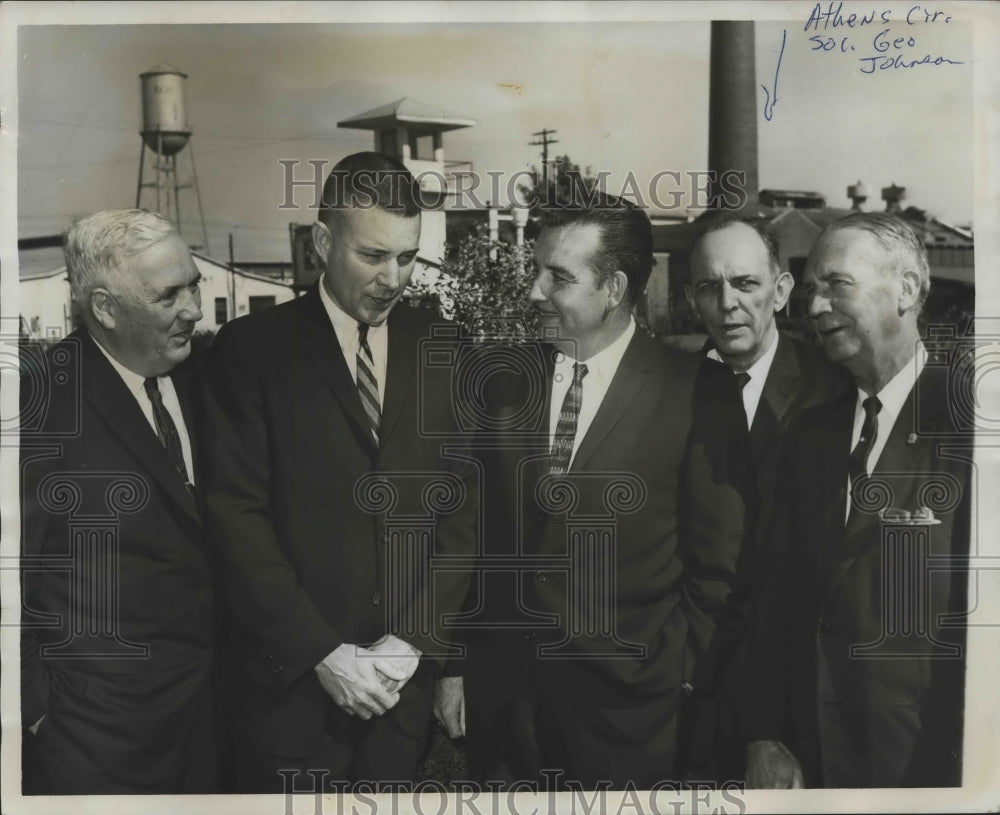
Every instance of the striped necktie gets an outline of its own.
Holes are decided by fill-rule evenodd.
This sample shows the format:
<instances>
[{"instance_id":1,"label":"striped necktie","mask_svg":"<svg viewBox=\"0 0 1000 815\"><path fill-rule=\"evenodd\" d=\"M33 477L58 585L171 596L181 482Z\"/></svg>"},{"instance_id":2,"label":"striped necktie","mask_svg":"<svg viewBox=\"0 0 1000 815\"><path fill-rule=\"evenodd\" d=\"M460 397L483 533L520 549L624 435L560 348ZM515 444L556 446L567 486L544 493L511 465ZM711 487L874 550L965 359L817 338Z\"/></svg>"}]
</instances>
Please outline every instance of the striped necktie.
<instances>
[{"instance_id":1,"label":"striped necktie","mask_svg":"<svg viewBox=\"0 0 1000 815\"><path fill-rule=\"evenodd\" d=\"M165 407L156 377L145 378L144 385L145 391L152 405L156 431L160 441L163 445L176 469L186 485L190 482L183 455L183 449L180 435L175 423L169 412Z\"/></svg>"},{"instance_id":2,"label":"striped necktie","mask_svg":"<svg viewBox=\"0 0 1000 815\"><path fill-rule=\"evenodd\" d=\"M589 371L585 363L575 363L572 383L566 393L559 416L550 455L550 475L566 474L571 460L578 420L582 399L582 381Z\"/></svg>"},{"instance_id":3,"label":"striped necktie","mask_svg":"<svg viewBox=\"0 0 1000 815\"><path fill-rule=\"evenodd\" d=\"M359 323L359 344L356 359L356 380L363 407L369 421L371 432L377 446L379 442L379 431L381 410L379 399L378 384L374 372L375 366L372 352L367 339L369 324Z\"/></svg>"}]
</instances>

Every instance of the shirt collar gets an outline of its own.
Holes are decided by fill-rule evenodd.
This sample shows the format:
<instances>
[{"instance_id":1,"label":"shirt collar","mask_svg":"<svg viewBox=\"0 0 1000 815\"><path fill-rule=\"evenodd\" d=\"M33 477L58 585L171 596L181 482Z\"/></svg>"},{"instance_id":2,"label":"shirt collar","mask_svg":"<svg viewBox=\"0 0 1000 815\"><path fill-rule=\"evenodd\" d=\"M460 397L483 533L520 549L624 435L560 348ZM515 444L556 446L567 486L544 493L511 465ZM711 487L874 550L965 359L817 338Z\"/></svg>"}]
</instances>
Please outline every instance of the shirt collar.
<instances>
[{"instance_id":1,"label":"shirt collar","mask_svg":"<svg viewBox=\"0 0 1000 815\"><path fill-rule=\"evenodd\" d=\"M628 325L621 335L607 347L583 361L587 366L589 376L601 378L614 374L636 330L635 322L630 316ZM560 352L557 357L556 362L557 367L571 367L578 361Z\"/></svg>"},{"instance_id":2,"label":"shirt collar","mask_svg":"<svg viewBox=\"0 0 1000 815\"><path fill-rule=\"evenodd\" d=\"M926 363L927 353L922 341L917 341L914 355L900 370L876 395L881 403L880 418L884 415L895 417L899 414L906 399L912 390ZM869 396L858 387L858 406Z\"/></svg>"},{"instance_id":3,"label":"shirt collar","mask_svg":"<svg viewBox=\"0 0 1000 815\"><path fill-rule=\"evenodd\" d=\"M768 348L764 353L746 372L750 377L750 381L760 381L765 380L771 366L775 357L778 345L778 333L776 330L774 336ZM709 358L722 363L728 365L718 352L717 348L713 347L706 353Z\"/></svg>"},{"instance_id":4,"label":"shirt collar","mask_svg":"<svg viewBox=\"0 0 1000 815\"><path fill-rule=\"evenodd\" d=\"M776 330L774 336L769 347L765 352L747 371L753 381L765 381L775 356L778 344L778 334Z\"/></svg>"},{"instance_id":5,"label":"shirt collar","mask_svg":"<svg viewBox=\"0 0 1000 815\"><path fill-rule=\"evenodd\" d=\"M347 313L331 296L325 287L324 282L326 273L319 279L319 290L321 301L342 346L348 345L358 335L358 321Z\"/></svg>"},{"instance_id":6,"label":"shirt collar","mask_svg":"<svg viewBox=\"0 0 1000 815\"><path fill-rule=\"evenodd\" d=\"M91 336L95 343L121 377L131 393L137 398L144 389L144 384L146 377L136 373L120 363L97 339Z\"/></svg>"}]
</instances>

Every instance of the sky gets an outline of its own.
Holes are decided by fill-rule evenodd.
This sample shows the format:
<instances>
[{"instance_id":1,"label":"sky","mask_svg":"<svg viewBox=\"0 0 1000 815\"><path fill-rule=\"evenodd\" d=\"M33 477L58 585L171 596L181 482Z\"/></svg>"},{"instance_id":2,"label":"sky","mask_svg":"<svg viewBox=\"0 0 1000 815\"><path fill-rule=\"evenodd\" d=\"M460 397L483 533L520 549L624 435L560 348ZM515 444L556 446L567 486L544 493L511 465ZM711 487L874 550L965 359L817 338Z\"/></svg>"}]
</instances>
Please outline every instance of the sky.
<instances>
[{"instance_id":1,"label":"sky","mask_svg":"<svg viewBox=\"0 0 1000 815\"><path fill-rule=\"evenodd\" d=\"M406 96L476 119L476 126L444 135L446 159L470 161L476 172L501 171L506 177L540 161L539 147L528 146L537 130L556 130L551 152L610 175L605 186L619 192L630 171L644 185L657 172L707 170L710 25L707 20L521 21L520 23L381 22L386 14L368 13L373 23L108 24L117 8L93 15L93 25L22 25L17 31L17 232L19 237L53 234L67 229L73 217L106 207L134 206L140 153L140 74L164 60L188 75L185 92L192 147L213 256L227 257L226 241L231 232L237 260L288 260L288 223L310 221L309 192L298 190L300 209L282 209L286 160L333 162L349 152L372 148L369 131L337 129L337 121ZM846 186L862 179L875 190L870 208L881 208L878 190L892 182L907 187L907 202L958 225L973 221L973 23L956 12L950 21L906 25L904 13L912 5L845 4L843 15L889 9L889 24L823 26L815 22L805 31L813 5L804 2L755 27L756 77L776 101L765 119L765 88L757 93L760 187L820 191L832 206L847 206ZM952 61L861 73L882 46L908 63L928 55ZM302 19L275 6L274 19ZM208 12L187 14L188 21L208 20ZM178 156L182 176L188 174L187 156ZM664 5L645 15L667 17Z\"/></svg>"}]
</instances>

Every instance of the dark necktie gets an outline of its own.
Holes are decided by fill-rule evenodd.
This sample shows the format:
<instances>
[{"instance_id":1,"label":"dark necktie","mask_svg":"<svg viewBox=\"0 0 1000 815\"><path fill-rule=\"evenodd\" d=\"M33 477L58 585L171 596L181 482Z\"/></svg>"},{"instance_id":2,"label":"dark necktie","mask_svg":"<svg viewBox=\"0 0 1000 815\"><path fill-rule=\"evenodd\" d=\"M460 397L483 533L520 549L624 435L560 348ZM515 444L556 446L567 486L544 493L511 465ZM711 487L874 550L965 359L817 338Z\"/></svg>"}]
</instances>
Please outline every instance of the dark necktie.
<instances>
[{"instance_id":1,"label":"dark necktie","mask_svg":"<svg viewBox=\"0 0 1000 815\"><path fill-rule=\"evenodd\" d=\"M744 371L742 372L737 372L733 371L741 393L741 405L742 405L748 429L750 428L751 422L751 417L746 412L746 407L742 400L742 392L751 379L750 374Z\"/></svg>"},{"instance_id":2,"label":"dark necktie","mask_svg":"<svg viewBox=\"0 0 1000 815\"><path fill-rule=\"evenodd\" d=\"M164 405L157 378L151 377L144 380L144 389L152 404L154 420L158 437L165 448L172 462L185 483L189 484L189 478L183 455L183 450L180 435L173 419Z\"/></svg>"},{"instance_id":3,"label":"dark necktie","mask_svg":"<svg viewBox=\"0 0 1000 815\"><path fill-rule=\"evenodd\" d=\"M862 404L865 413L865 417L859 439L850 455L848 468L851 481L852 495L856 485L867 473L867 461L877 439L878 429L877 417L882 407L880 400L874 395L865 399Z\"/></svg>"},{"instance_id":4,"label":"dark necktie","mask_svg":"<svg viewBox=\"0 0 1000 815\"><path fill-rule=\"evenodd\" d=\"M587 364L575 363L573 380L565 395L557 424L550 456L550 474L559 475L566 473L570 464L582 399L582 381L588 372Z\"/></svg>"},{"instance_id":5,"label":"dark necktie","mask_svg":"<svg viewBox=\"0 0 1000 815\"><path fill-rule=\"evenodd\" d=\"M376 444L379 442L380 413L381 415L377 380L374 373L374 361L372 352L367 339L369 324L359 323L359 348L356 359L356 380L363 407L370 424L370 428Z\"/></svg>"}]
</instances>

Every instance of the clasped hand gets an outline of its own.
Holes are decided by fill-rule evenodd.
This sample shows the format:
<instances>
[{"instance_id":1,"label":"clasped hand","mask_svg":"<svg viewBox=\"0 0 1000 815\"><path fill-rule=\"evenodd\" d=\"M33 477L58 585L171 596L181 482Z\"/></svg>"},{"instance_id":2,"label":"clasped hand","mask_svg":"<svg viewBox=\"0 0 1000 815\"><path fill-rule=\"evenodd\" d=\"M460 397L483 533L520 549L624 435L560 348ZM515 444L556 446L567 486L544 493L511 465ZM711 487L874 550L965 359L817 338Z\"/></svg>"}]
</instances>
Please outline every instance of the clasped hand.
<instances>
[{"instance_id":1,"label":"clasped hand","mask_svg":"<svg viewBox=\"0 0 1000 815\"><path fill-rule=\"evenodd\" d=\"M421 652L393 635L386 635L369 648L347 643L342 644L315 667L321 685L339 707L351 715L356 715L365 720L382 715L399 701L399 692L416 670Z\"/></svg>"},{"instance_id":2,"label":"clasped hand","mask_svg":"<svg viewBox=\"0 0 1000 815\"><path fill-rule=\"evenodd\" d=\"M804 786L802 768L794 755L781 741L765 740L758 740L749 742L747 756L746 783L747 789L798 789Z\"/></svg>"}]
</instances>

